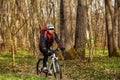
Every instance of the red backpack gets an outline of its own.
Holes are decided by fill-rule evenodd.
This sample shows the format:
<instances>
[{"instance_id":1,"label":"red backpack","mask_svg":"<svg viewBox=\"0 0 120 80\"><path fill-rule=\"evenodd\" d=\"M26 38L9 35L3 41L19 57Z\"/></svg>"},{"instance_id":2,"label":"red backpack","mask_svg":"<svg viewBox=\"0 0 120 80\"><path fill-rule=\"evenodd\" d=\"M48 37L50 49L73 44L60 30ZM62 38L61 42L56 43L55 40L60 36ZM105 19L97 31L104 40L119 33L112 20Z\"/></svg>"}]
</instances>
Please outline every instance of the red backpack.
<instances>
[{"instance_id":1,"label":"red backpack","mask_svg":"<svg viewBox=\"0 0 120 80\"><path fill-rule=\"evenodd\" d=\"M48 27L47 29L47 26L43 26L41 30L42 31L47 31Z\"/></svg>"}]
</instances>

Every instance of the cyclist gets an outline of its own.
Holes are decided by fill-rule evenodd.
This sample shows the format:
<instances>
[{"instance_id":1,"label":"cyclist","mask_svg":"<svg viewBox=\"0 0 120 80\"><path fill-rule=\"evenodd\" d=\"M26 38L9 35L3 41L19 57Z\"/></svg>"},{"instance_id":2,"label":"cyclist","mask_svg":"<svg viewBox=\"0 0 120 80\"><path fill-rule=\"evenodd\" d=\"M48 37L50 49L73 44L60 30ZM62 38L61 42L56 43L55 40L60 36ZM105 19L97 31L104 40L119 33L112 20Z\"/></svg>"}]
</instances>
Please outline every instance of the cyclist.
<instances>
[{"instance_id":1,"label":"cyclist","mask_svg":"<svg viewBox=\"0 0 120 80\"><path fill-rule=\"evenodd\" d=\"M43 61L43 71L47 71L48 70L47 67L47 61L49 56L53 53L50 49L50 48L53 44L54 39L55 40L58 46L61 50L64 50L65 49L62 45L59 39L58 38L57 34L55 33L54 26L50 24L49 24L45 26L44 25L40 33L40 39L39 44L39 48L43 55L44 56Z\"/></svg>"}]
</instances>

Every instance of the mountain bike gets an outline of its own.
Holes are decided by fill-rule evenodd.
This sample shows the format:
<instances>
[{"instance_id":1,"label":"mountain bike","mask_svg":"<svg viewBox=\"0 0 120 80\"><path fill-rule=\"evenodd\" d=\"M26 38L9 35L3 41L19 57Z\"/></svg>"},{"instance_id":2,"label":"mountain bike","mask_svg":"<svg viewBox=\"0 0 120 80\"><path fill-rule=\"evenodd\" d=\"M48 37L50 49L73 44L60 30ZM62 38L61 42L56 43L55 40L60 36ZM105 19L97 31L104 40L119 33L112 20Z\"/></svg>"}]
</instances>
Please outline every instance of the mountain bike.
<instances>
[{"instance_id":1,"label":"mountain bike","mask_svg":"<svg viewBox=\"0 0 120 80\"><path fill-rule=\"evenodd\" d=\"M58 50L58 49L54 50L53 51L53 52L51 56L49 56L47 64L47 68L48 70L44 72L43 69L43 58L40 58L38 61L36 66L37 74L43 76L47 77L49 75L49 71L52 71L53 74L51 74L55 76L54 77L58 79L62 79L62 72L61 65L60 65L58 57L57 58L56 54Z\"/></svg>"}]
</instances>

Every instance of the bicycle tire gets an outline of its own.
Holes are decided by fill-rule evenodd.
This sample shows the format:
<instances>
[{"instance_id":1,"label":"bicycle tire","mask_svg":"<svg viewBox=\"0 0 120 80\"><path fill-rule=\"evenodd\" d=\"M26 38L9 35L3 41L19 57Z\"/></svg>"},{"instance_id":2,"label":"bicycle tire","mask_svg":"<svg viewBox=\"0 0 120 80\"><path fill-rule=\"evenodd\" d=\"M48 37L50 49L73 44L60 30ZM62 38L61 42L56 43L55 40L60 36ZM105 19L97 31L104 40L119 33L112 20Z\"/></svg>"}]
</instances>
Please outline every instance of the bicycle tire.
<instances>
[{"instance_id":1,"label":"bicycle tire","mask_svg":"<svg viewBox=\"0 0 120 80\"><path fill-rule=\"evenodd\" d=\"M55 61L55 66L53 62L53 67L54 77L58 79L62 79L62 71L61 66L58 60ZM55 70L56 68L56 72ZM55 68L55 69L54 70L54 68Z\"/></svg>"},{"instance_id":2,"label":"bicycle tire","mask_svg":"<svg viewBox=\"0 0 120 80\"><path fill-rule=\"evenodd\" d=\"M43 72L42 70L43 64L43 59L40 59L37 61L36 68L37 75L40 75L44 77L45 75L47 78L48 73L47 75L47 72Z\"/></svg>"}]
</instances>

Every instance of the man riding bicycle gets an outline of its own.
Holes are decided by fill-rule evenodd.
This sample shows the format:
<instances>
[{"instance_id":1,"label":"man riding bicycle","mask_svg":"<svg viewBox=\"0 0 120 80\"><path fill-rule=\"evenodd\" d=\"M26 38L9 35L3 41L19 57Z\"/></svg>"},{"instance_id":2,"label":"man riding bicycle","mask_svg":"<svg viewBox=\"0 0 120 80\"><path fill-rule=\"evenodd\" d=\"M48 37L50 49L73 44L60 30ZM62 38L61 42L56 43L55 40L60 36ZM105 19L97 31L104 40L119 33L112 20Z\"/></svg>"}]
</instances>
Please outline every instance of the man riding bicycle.
<instances>
[{"instance_id":1,"label":"man riding bicycle","mask_svg":"<svg viewBox=\"0 0 120 80\"><path fill-rule=\"evenodd\" d=\"M58 46L61 50L64 50L65 49L62 45L59 39L58 38L58 37L54 30L54 26L50 24L46 25L48 26L43 26L42 31L41 29L40 37L39 48L43 55L44 56L43 61L43 71L47 71L48 70L47 67L47 61L49 56L53 53L50 49L50 48L53 44L54 40L55 40Z\"/></svg>"}]
</instances>

